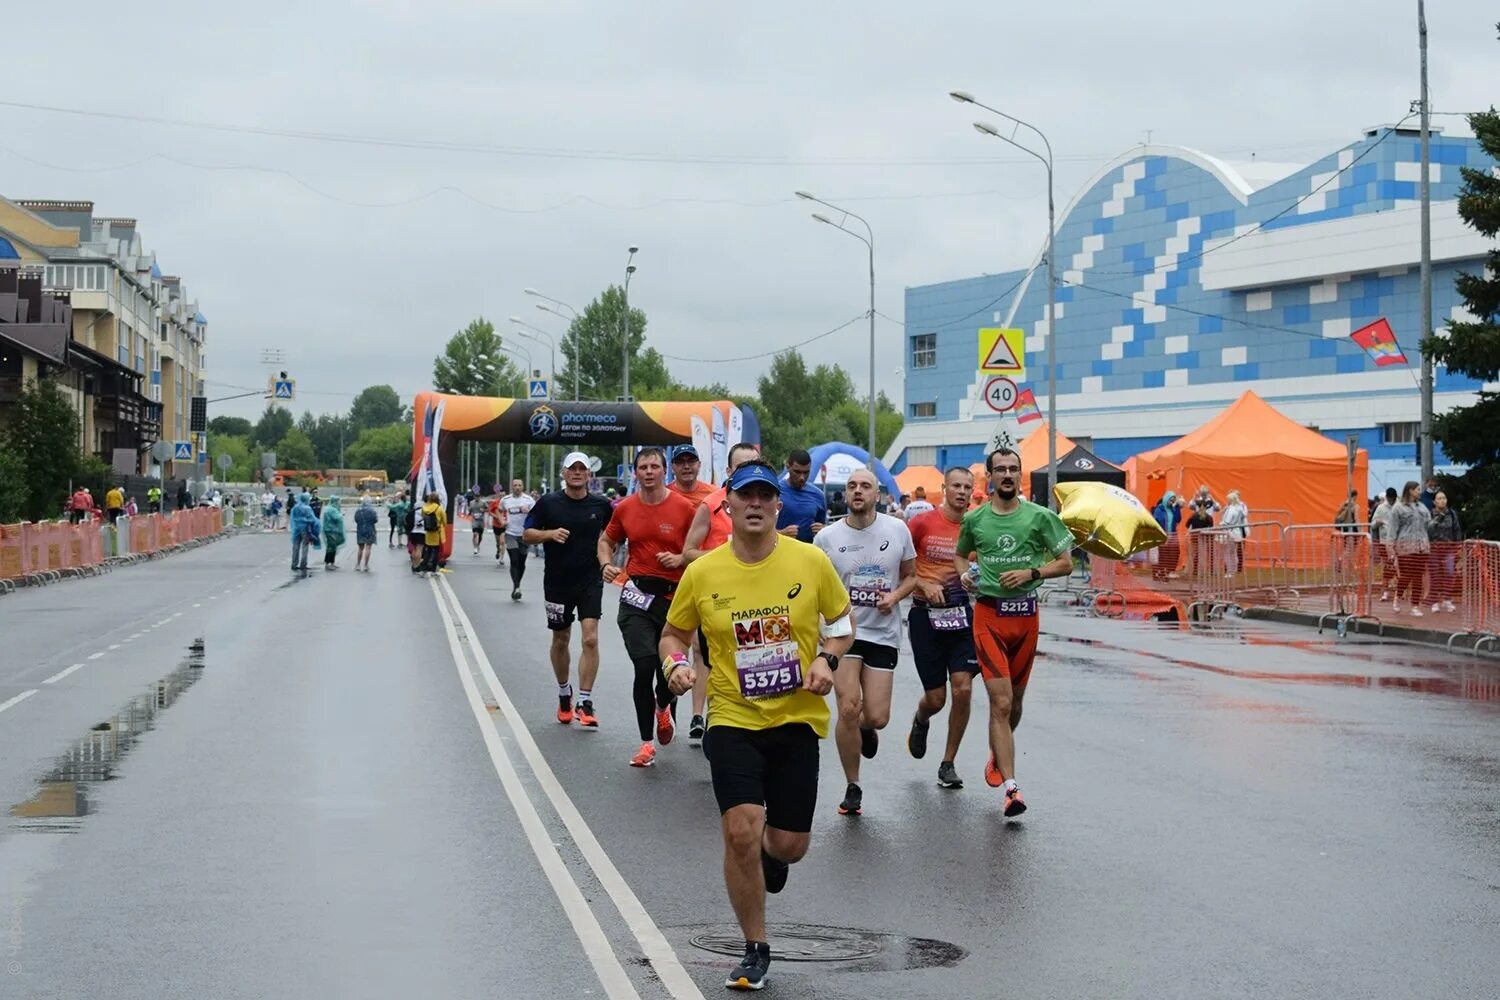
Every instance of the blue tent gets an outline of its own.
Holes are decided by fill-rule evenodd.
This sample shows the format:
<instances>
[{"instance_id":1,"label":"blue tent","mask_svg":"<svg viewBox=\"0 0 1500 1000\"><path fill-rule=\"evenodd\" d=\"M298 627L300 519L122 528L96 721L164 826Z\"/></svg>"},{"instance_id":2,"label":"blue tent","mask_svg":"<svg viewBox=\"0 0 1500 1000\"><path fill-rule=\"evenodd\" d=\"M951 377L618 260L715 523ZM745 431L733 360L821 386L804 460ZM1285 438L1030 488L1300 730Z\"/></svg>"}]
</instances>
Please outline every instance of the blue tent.
<instances>
[{"instance_id":1,"label":"blue tent","mask_svg":"<svg viewBox=\"0 0 1500 1000\"><path fill-rule=\"evenodd\" d=\"M899 485L884 464L877 458L872 461L867 451L858 446L843 442L829 442L817 446L810 450L812 473L812 480L817 481L820 469L835 455L845 454L863 463L874 472L880 485L893 497L898 497L902 494ZM830 485L838 486L843 484L835 483Z\"/></svg>"}]
</instances>

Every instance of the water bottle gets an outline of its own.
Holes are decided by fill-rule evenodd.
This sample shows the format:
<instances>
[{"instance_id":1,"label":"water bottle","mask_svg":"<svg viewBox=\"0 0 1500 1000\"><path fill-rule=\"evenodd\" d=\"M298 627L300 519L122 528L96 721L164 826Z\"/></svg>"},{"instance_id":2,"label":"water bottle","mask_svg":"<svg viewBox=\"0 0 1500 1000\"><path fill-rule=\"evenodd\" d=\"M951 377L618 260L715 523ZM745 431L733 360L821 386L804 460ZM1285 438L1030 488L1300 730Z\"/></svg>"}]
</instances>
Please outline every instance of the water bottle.
<instances>
[{"instance_id":1,"label":"water bottle","mask_svg":"<svg viewBox=\"0 0 1500 1000\"><path fill-rule=\"evenodd\" d=\"M966 576L974 588L977 590L980 580L980 571L977 562L970 561Z\"/></svg>"},{"instance_id":2,"label":"water bottle","mask_svg":"<svg viewBox=\"0 0 1500 1000\"><path fill-rule=\"evenodd\" d=\"M1346 638L1347 630L1347 617L1339 617L1336 626L1337 637L1341 640Z\"/></svg>"}]
</instances>

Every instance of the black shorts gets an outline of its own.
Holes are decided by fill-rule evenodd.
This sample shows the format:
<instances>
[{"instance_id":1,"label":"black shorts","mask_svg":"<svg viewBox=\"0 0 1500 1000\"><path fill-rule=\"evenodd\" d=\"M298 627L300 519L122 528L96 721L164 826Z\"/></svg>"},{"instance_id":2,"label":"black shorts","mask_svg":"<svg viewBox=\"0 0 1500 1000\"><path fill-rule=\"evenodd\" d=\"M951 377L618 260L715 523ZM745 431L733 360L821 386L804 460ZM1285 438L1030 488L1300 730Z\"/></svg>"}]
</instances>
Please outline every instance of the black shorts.
<instances>
[{"instance_id":1,"label":"black shorts","mask_svg":"<svg viewBox=\"0 0 1500 1000\"><path fill-rule=\"evenodd\" d=\"M803 722L758 731L713 724L703 747L710 763L713 788L721 814L740 804L764 805L767 826L793 833L810 833L816 803L819 768L819 740L813 729Z\"/></svg>"},{"instance_id":2,"label":"black shorts","mask_svg":"<svg viewBox=\"0 0 1500 1000\"><path fill-rule=\"evenodd\" d=\"M544 580L544 595L548 628L554 631L562 631L570 628L576 615L578 620L597 620L601 617L603 582L600 577L578 581L571 581L566 585Z\"/></svg>"},{"instance_id":3,"label":"black shorts","mask_svg":"<svg viewBox=\"0 0 1500 1000\"><path fill-rule=\"evenodd\" d=\"M659 644L671 601L667 595L654 596L649 607L643 610L621 601L617 620L627 654L633 661L648 660L655 664L660 662Z\"/></svg>"},{"instance_id":4,"label":"black shorts","mask_svg":"<svg viewBox=\"0 0 1500 1000\"><path fill-rule=\"evenodd\" d=\"M472 532L477 537L482 536L484 532L484 524L482 520L475 520L472 525Z\"/></svg>"},{"instance_id":5,"label":"black shorts","mask_svg":"<svg viewBox=\"0 0 1500 1000\"><path fill-rule=\"evenodd\" d=\"M979 672L972 631L972 608L965 613L971 627L962 630L944 631L933 628L929 621L927 607L914 605L910 610L908 620L908 632L916 667L925 691L945 688L950 675L957 673L975 674Z\"/></svg>"},{"instance_id":6,"label":"black shorts","mask_svg":"<svg viewBox=\"0 0 1500 1000\"><path fill-rule=\"evenodd\" d=\"M855 638L846 656L861 658L865 667L888 671L894 671L897 665L898 650L894 647Z\"/></svg>"},{"instance_id":7,"label":"black shorts","mask_svg":"<svg viewBox=\"0 0 1500 1000\"><path fill-rule=\"evenodd\" d=\"M504 536L507 550L519 550L523 552L527 549L522 540L522 536L511 533L507 531Z\"/></svg>"}]
</instances>

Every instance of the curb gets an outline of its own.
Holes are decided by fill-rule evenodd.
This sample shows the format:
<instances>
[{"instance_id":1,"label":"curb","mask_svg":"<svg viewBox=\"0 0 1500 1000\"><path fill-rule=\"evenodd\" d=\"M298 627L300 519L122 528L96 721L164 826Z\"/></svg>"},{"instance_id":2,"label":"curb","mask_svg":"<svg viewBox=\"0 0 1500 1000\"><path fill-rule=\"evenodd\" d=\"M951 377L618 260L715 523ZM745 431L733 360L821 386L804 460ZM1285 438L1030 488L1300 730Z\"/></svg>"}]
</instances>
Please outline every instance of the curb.
<instances>
[{"instance_id":1,"label":"curb","mask_svg":"<svg viewBox=\"0 0 1500 1000\"><path fill-rule=\"evenodd\" d=\"M1370 632L1417 644L1441 647L1450 651L1459 650L1482 658L1500 661L1500 650L1496 650L1494 637L1483 634L1419 628L1407 625L1383 623L1377 619L1351 617L1346 620L1349 632L1357 634ZM1242 614L1245 619L1268 621L1316 628L1320 633L1333 617L1275 608L1244 608Z\"/></svg>"}]
</instances>

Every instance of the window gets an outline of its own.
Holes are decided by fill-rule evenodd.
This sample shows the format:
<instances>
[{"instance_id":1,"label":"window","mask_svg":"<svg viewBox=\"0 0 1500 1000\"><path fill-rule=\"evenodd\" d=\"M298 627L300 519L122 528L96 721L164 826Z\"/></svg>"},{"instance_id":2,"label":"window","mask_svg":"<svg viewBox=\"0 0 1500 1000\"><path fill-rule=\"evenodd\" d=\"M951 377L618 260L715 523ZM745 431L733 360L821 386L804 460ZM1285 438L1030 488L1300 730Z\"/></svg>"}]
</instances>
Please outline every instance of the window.
<instances>
[{"instance_id":1,"label":"window","mask_svg":"<svg viewBox=\"0 0 1500 1000\"><path fill-rule=\"evenodd\" d=\"M911 368L916 369L922 369L936 367L936 333L927 333L911 336Z\"/></svg>"},{"instance_id":2,"label":"window","mask_svg":"<svg viewBox=\"0 0 1500 1000\"><path fill-rule=\"evenodd\" d=\"M1380 425L1382 443L1395 445L1415 443L1420 435L1420 424L1416 422L1403 422L1401 423L1388 423Z\"/></svg>"},{"instance_id":3,"label":"window","mask_svg":"<svg viewBox=\"0 0 1500 1000\"><path fill-rule=\"evenodd\" d=\"M906 452L907 466L937 465L937 446L933 446L916 446L908 448Z\"/></svg>"},{"instance_id":4,"label":"window","mask_svg":"<svg viewBox=\"0 0 1500 1000\"><path fill-rule=\"evenodd\" d=\"M910 404L910 416L915 419L918 418L932 418L936 416L936 401L929 401Z\"/></svg>"}]
</instances>

